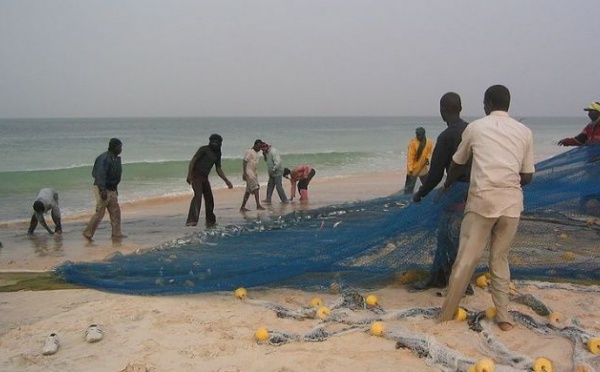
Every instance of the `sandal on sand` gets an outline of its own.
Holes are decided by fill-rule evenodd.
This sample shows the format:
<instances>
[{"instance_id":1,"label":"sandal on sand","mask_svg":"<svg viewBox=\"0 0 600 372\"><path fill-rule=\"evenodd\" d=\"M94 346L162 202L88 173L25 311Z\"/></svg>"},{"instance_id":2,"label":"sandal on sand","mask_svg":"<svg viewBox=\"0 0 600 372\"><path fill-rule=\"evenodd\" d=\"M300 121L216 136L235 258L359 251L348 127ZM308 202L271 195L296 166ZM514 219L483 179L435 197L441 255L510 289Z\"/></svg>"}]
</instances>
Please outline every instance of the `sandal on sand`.
<instances>
[{"instance_id":1,"label":"sandal on sand","mask_svg":"<svg viewBox=\"0 0 600 372\"><path fill-rule=\"evenodd\" d=\"M103 331L95 324L91 324L88 328L85 333L85 337L87 342L92 343L99 341L103 338Z\"/></svg>"},{"instance_id":2,"label":"sandal on sand","mask_svg":"<svg viewBox=\"0 0 600 372\"><path fill-rule=\"evenodd\" d=\"M59 345L59 341L57 336L55 333L51 333L48 337L45 342L42 349L42 354L45 355L50 355L54 354L58 351Z\"/></svg>"}]
</instances>

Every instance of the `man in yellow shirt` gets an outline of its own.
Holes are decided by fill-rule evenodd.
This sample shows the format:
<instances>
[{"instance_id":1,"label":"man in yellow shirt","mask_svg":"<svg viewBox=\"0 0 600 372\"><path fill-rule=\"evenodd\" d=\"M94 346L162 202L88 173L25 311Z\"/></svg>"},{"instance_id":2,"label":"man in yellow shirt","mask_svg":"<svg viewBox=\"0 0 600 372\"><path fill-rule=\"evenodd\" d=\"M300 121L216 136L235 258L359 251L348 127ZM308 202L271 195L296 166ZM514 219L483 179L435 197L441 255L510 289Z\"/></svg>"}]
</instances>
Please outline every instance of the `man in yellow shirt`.
<instances>
[{"instance_id":1,"label":"man in yellow shirt","mask_svg":"<svg viewBox=\"0 0 600 372\"><path fill-rule=\"evenodd\" d=\"M415 187L417 178L421 179L421 184L425 181L429 168L430 159L433 151L434 142L426 138L426 132L424 128L420 127L415 130L416 137L412 139L408 146L407 155L407 171L404 192L404 194L412 194Z\"/></svg>"}]
</instances>

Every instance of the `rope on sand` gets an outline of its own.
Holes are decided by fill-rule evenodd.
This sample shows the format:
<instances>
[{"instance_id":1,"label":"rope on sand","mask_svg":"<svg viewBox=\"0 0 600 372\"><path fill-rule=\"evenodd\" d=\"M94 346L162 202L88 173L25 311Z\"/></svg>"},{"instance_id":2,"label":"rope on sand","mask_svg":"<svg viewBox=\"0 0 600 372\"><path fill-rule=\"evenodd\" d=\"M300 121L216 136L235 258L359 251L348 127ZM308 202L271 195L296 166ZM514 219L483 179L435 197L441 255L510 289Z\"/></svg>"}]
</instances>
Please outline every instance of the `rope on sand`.
<instances>
[{"instance_id":1,"label":"rope on sand","mask_svg":"<svg viewBox=\"0 0 600 372\"><path fill-rule=\"evenodd\" d=\"M369 306L361 295L356 292L347 292L328 307L302 307L298 309L290 309L272 302L244 299L248 303L264 307L275 312L278 317L298 320L317 319L321 321L317 327L303 334L278 331L269 331L267 341L270 345L277 346L292 342L322 342L332 337L354 332L369 332L369 326L378 321L389 321L384 330L378 335L396 342L396 349L408 349L427 363L449 370L465 371L477 361L451 349L428 335L412 333L398 327L390 328L390 323L416 317L433 320L439 316L440 307L419 307L397 310L384 310L379 305ZM496 362L496 371L531 370L535 362L528 356L512 351L496 338L485 315L485 311L475 311L467 309L467 319L470 329L480 334L480 343L483 353L493 358ZM550 324L541 324L531 316L512 309L509 313L514 321L535 332L543 335L565 337L573 342L573 361L575 366L586 366L600 370L600 357L588 352L585 343L593 336L587 331L577 326L570 326L559 328ZM540 315L550 313L550 309L539 300L532 296L519 294L516 302L529 306ZM323 315L319 310L324 308L329 311Z\"/></svg>"},{"instance_id":2,"label":"rope on sand","mask_svg":"<svg viewBox=\"0 0 600 372\"><path fill-rule=\"evenodd\" d=\"M442 367L457 371L465 371L476 362L476 360L465 356L443 345L434 339L424 335L416 335L403 330L394 330L385 332L383 336L396 341L396 349L408 349L421 358L425 359L428 363L438 365Z\"/></svg>"},{"instance_id":3,"label":"rope on sand","mask_svg":"<svg viewBox=\"0 0 600 372\"><path fill-rule=\"evenodd\" d=\"M558 289L565 290L573 292L586 293L600 293L600 286L596 285L582 285L566 283L559 283L543 282L524 280L515 280L514 283L521 286L531 286L535 287L539 289Z\"/></svg>"},{"instance_id":4,"label":"rope on sand","mask_svg":"<svg viewBox=\"0 0 600 372\"><path fill-rule=\"evenodd\" d=\"M547 316L551 314L552 310L541 301L532 295L530 294L520 294L510 297L511 301L525 305L529 307L539 315L542 316Z\"/></svg>"},{"instance_id":5,"label":"rope on sand","mask_svg":"<svg viewBox=\"0 0 600 372\"><path fill-rule=\"evenodd\" d=\"M482 346L490 353L494 355L494 360L499 361L505 364L508 364L516 368L527 369L533 365L534 361L528 356L512 352L502 343L495 337L489 326L490 322L488 320L480 323L482 327L482 331L480 333L482 340Z\"/></svg>"},{"instance_id":6,"label":"rope on sand","mask_svg":"<svg viewBox=\"0 0 600 372\"><path fill-rule=\"evenodd\" d=\"M545 335L554 335L564 337L572 341L573 349L573 365L581 367L586 366L591 367L587 370L600 370L600 357L589 352L586 347L587 341L594 336L587 331L577 326L556 327L552 325L539 323L529 316L516 311L509 311L510 315L519 323L536 332Z\"/></svg>"},{"instance_id":7,"label":"rope on sand","mask_svg":"<svg viewBox=\"0 0 600 372\"><path fill-rule=\"evenodd\" d=\"M389 321L420 317L427 319L436 318L440 311L440 307L418 307L393 311L385 311L379 305L373 306L368 306L360 294L353 292L344 294L330 306L331 310L323 320L319 317L317 308L302 307L298 309L290 309L273 302L245 299L246 302L255 305L262 306L275 312L278 317L298 320L315 319L321 319L321 323L315 328L303 334L273 330L268 332L268 337L265 341L274 346L280 346L292 342L320 342L325 341L331 337L359 331L368 333L370 325L377 321L385 320ZM396 342L396 349L409 349L417 356L424 359L426 363L438 366L444 369L452 370L465 371L477 361L473 358L467 357L426 335L414 334L402 329L390 329L383 332L381 336ZM508 366L497 365L497 370L513 370ZM344 325L339 329L330 329L337 325ZM365 311L374 314L365 316Z\"/></svg>"}]
</instances>

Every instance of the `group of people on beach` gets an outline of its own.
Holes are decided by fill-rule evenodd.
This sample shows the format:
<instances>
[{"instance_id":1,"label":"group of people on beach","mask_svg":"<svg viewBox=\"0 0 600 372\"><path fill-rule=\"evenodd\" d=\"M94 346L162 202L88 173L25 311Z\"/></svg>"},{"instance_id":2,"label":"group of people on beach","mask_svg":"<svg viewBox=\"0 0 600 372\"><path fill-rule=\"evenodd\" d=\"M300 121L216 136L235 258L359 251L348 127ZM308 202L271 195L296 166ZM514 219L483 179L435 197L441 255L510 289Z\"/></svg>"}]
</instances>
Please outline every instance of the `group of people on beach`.
<instances>
[{"instance_id":1,"label":"group of people on beach","mask_svg":"<svg viewBox=\"0 0 600 372\"><path fill-rule=\"evenodd\" d=\"M262 150L264 159L267 163L268 179L266 199L262 201L266 204L271 203L271 197L275 188L282 203L287 204L294 199L297 186L301 202L308 202L308 186L316 172L310 165L298 165L291 170L283 167L281 157L277 149L257 138L252 146L246 150L243 160L242 175L243 179L246 183L246 187L241 206L239 211L246 212L250 210L246 206L249 199L250 195L254 195L256 206L258 210L266 209L261 205L259 192L260 188L257 171L260 157L258 153ZM291 184L290 199L288 200L282 185L282 178L288 178Z\"/></svg>"},{"instance_id":2,"label":"group of people on beach","mask_svg":"<svg viewBox=\"0 0 600 372\"><path fill-rule=\"evenodd\" d=\"M294 199L297 186L301 202L308 202L308 187L316 172L310 165L300 165L292 169L284 168L280 153L276 148L260 139L256 139L253 145L245 151L242 164L242 177L246 184L240 211L245 212L249 211L246 205L251 195L254 195L257 210L264 210L259 196L260 186L258 179L258 167L261 150L267 167L268 177L266 196L262 203L270 204L274 190L276 189L282 204L287 204ZM196 226L199 220L199 215L203 197L205 204L206 227L212 226L217 222L214 213L214 199L208 177L213 166L221 179L226 183L227 187L231 189L233 186L223 171L221 165L221 149L223 138L217 134L212 134L209 138L209 144L199 148L189 163L187 182L192 186L194 193L190 205L186 226ZM289 178L291 185L290 199L288 199L282 184L282 178Z\"/></svg>"},{"instance_id":3,"label":"group of people on beach","mask_svg":"<svg viewBox=\"0 0 600 372\"><path fill-rule=\"evenodd\" d=\"M316 172L310 165L299 165L292 169L284 168L280 154L272 145L257 139L252 147L246 150L243 160L242 178L247 183L240 211L245 212L250 210L245 207L250 195L254 195L258 211L264 209L260 202L259 192L260 188L257 171L261 150L267 166L269 178L267 186L266 199L262 202L270 205L273 192L276 188L282 203L287 204L295 198L297 186L301 202L308 202L308 187ZM121 231L121 212L118 200L118 188L122 174L121 153L124 145L117 137L109 140L108 150L99 155L95 160L92 172L96 202L95 212L83 232L85 238L91 241L107 209L109 214L113 239L122 239L126 237ZM216 217L214 213L214 199L209 178L210 171L214 167L218 175L226 184L229 189L234 187L223 171L221 165L221 147L224 139L219 134L212 134L207 145L201 146L196 152L189 163L186 181L192 186L194 195L190 203L186 226L197 226L203 198L205 203L206 226L210 227L216 224ZM42 225L50 234L62 233L61 219L58 192L51 188L42 188L33 204L33 211L28 233L33 234L38 224ZM289 179L291 184L290 200L286 195L281 181L284 177ZM43 215L50 211L55 227L53 232L47 224Z\"/></svg>"},{"instance_id":4,"label":"group of people on beach","mask_svg":"<svg viewBox=\"0 0 600 372\"><path fill-rule=\"evenodd\" d=\"M522 186L531 182L535 170L533 156L533 138L531 130L507 114L510 104L510 91L502 85L496 85L487 89L484 95L484 111L486 116L469 124L460 118L462 107L460 96L456 93L449 92L443 95L440 101L440 114L447 127L438 137L434 147L426 138L424 128L417 128L416 137L409 145L407 157L407 173L404 192L412 195L417 177L421 179L422 185L412 197L413 202L418 203L440 183L446 172L446 177L441 192L446 193L449 188L456 187L461 198L448 204L440 217L437 239L437 247L429 278L412 284L410 290L415 291L447 287L446 297L439 317L439 321L447 321L453 318L462 297L473 293L470 281L485 249L489 247L489 264L492 298L496 308L496 321L500 329L507 331L514 327L508 311L510 272L508 258L510 246L516 234L523 205ZM574 137L560 140L558 146L579 146L600 142L600 102L593 102L585 109L591 121L580 134ZM449 227L457 222L460 227L458 235L452 233Z\"/></svg>"},{"instance_id":5,"label":"group of people on beach","mask_svg":"<svg viewBox=\"0 0 600 372\"><path fill-rule=\"evenodd\" d=\"M448 205L441 215L437 238L438 242L429 279L411 284L412 291L447 287L447 292L440 316L441 321L451 320L463 295L473 293L469 283L485 249L489 247L489 263L492 299L496 307L496 321L502 330L510 330L513 326L507 309L510 278L508 256L511 244L516 234L523 205L522 186L531 182L534 173L533 138L531 130L508 114L511 98L508 88L496 84L485 91L483 100L485 116L469 124L460 117L462 106L460 96L454 92L445 93L440 100L440 114L447 127L438 137L435 143L426 138L424 129L418 127L408 149L408 167L404 193L412 194L418 177L422 184L411 200L417 204L424 198L446 177L440 192L444 193L451 188L459 188L460 199ZM270 203L275 188L282 203L288 203L294 198L297 186L301 201L308 201L308 186L316 171L306 164L290 169L283 167L280 153L271 145L259 139L244 153L242 173L246 186L240 211L247 212L246 204L253 194L258 210L264 209L260 201L257 169L261 150L269 175L265 203ZM97 156L93 169L96 209L83 234L90 241L107 208L110 216L113 238L122 239L117 189L122 173L121 159L122 141L112 137L107 151ZM189 163L187 181L193 187L194 195L191 201L186 226L197 226L203 197L205 202L206 225L215 225L214 200L208 176L213 167L229 188L234 187L221 168L221 147L224 140L219 134L211 134L208 144L199 148ZM57 192L51 189L42 189L33 206L34 212L28 232L33 234L38 222L51 234L43 216L44 212L51 211L56 233L62 232ZM562 146L579 146L600 142L600 102L593 102L585 109L591 121L578 136L561 140L557 143ZM290 200L286 195L282 185L283 176L291 181ZM458 236L449 232L448 226L458 221L460 227Z\"/></svg>"}]
</instances>

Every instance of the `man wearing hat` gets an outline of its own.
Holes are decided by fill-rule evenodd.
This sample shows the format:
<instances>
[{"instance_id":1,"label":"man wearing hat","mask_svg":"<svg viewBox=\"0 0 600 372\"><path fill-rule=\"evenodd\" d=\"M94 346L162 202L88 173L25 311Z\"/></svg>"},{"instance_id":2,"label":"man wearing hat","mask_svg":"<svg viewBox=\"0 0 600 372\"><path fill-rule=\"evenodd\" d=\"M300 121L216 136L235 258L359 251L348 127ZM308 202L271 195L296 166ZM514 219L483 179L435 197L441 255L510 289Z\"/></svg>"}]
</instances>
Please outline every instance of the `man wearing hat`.
<instances>
[{"instance_id":1,"label":"man wearing hat","mask_svg":"<svg viewBox=\"0 0 600 372\"><path fill-rule=\"evenodd\" d=\"M559 146L578 146L596 143L600 143L600 102L592 102L584 111L587 111L591 122L586 125L581 133L574 137L561 139L558 143Z\"/></svg>"},{"instance_id":2,"label":"man wearing hat","mask_svg":"<svg viewBox=\"0 0 600 372\"><path fill-rule=\"evenodd\" d=\"M96 230L103 218L106 210L108 209L112 230L112 238L119 239L127 237L121 233L121 213L120 206L118 202L118 192L117 187L121 180L122 172L122 167L120 155L122 151L122 142L117 138L111 138L109 142L108 150L97 157L95 161L92 173L94 180L94 191L96 199L96 212L92 217L83 233L84 237L91 241Z\"/></svg>"},{"instance_id":3,"label":"man wearing hat","mask_svg":"<svg viewBox=\"0 0 600 372\"><path fill-rule=\"evenodd\" d=\"M250 195L254 195L256 204L257 210L264 210L265 208L260 204L259 197L259 193L260 185L258 181L257 169L260 157L259 153L264 143L261 139L257 139L252 147L248 148L244 154L242 174L243 179L246 183L246 187L240 211L245 212L250 210L245 207Z\"/></svg>"}]
</instances>

